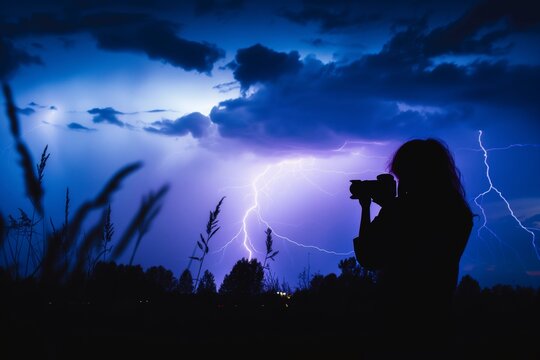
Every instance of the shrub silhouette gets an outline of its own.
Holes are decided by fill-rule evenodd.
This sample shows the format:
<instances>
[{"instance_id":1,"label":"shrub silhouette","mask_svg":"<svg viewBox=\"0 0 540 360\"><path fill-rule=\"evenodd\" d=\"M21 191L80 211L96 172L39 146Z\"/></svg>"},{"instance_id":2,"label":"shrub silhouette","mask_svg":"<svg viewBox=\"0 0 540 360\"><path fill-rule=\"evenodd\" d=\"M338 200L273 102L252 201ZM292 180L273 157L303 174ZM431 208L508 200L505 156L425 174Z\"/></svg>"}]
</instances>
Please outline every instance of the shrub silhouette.
<instances>
[{"instance_id":1,"label":"shrub silhouette","mask_svg":"<svg viewBox=\"0 0 540 360\"><path fill-rule=\"evenodd\" d=\"M256 259L248 260L242 257L233 267L230 273L226 275L220 288L219 293L224 294L248 297L260 294L263 289L264 269L261 263Z\"/></svg>"}]
</instances>

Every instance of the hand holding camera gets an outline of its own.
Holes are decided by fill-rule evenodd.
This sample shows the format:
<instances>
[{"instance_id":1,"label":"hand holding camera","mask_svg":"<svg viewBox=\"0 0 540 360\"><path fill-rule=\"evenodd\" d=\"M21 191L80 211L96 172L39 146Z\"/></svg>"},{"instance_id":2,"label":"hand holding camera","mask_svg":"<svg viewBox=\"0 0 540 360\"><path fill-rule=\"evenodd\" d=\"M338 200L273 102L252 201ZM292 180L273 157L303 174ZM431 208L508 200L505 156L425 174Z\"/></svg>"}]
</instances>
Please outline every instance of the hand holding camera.
<instances>
[{"instance_id":1,"label":"hand holding camera","mask_svg":"<svg viewBox=\"0 0 540 360\"><path fill-rule=\"evenodd\" d=\"M351 194L351 199L359 199L361 206L368 206L372 200L379 205L382 206L392 199L396 197L396 182L394 178L391 174L385 173L377 176L377 180L351 180L350 190Z\"/></svg>"}]
</instances>

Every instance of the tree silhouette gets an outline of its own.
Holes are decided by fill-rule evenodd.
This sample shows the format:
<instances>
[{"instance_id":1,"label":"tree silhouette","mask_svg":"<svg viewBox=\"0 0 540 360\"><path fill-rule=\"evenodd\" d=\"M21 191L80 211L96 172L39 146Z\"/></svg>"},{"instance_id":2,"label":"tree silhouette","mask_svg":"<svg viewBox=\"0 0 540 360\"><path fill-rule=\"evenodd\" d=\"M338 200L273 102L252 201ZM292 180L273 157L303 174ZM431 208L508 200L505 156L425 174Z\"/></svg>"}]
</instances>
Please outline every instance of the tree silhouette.
<instances>
[{"instance_id":1,"label":"tree silhouette","mask_svg":"<svg viewBox=\"0 0 540 360\"><path fill-rule=\"evenodd\" d=\"M324 280L324 275L317 273L318 274L314 274L309 283L305 288L305 289L309 289L317 292L321 290L323 286Z\"/></svg>"},{"instance_id":2,"label":"tree silhouette","mask_svg":"<svg viewBox=\"0 0 540 360\"><path fill-rule=\"evenodd\" d=\"M216 292L216 287L214 275L209 271L205 270L198 285L197 290L197 294L215 294Z\"/></svg>"},{"instance_id":3,"label":"tree silhouette","mask_svg":"<svg viewBox=\"0 0 540 360\"><path fill-rule=\"evenodd\" d=\"M481 300L482 289L478 281L473 278L469 275L464 275L459 284L456 288L453 301L456 309L467 312L476 312L480 309L482 301Z\"/></svg>"},{"instance_id":4,"label":"tree silhouette","mask_svg":"<svg viewBox=\"0 0 540 360\"><path fill-rule=\"evenodd\" d=\"M181 294L192 294L194 290L193 281L192 275L188 268L182 272L182 273L179 279L178 280L178 292Z\"/></svg>"},{"instance_id":5,"label":"tree silhouette","mask_svg":"<svg viewBox=\"0 0 540 360\"><path fill-rule=\"evenodd\" d=\"M468 297L477 296L481 293L481 288L477 280L476 280L469 275L464 275L456 289L456 296L463 296Z\"/></svg>"},{"instance_id":6,"label":"tree silhouette","mask_svg":"<svg viewBox=\"0 0 540 360\"><path fill-rule=\"evenodd\" d=\"M310 282L312 278L309 273L308 269L304 267L302 271L302 272L299 273L298 278L298 290L302 291L307 290L309 289L311 284Z\"/></svg>"},{"instance_id":7,"label":"tree silhouette","mask_svg":"<svg viewBox=\"0 0 540 360\"><path fill-rule=\"evenodd\" d=\"M172 291L176 286L177 282L172 272L162 266L155 266L147 269L145 273L145 278L149 281L151 285L158 289L159 291L168 292Z\"/></svg>"},{"instance_id":8,"label":"tree silhouette","mask_svg":"<svg viewBox=\"0 0 540 360\"><path fill-rule=\"evenodd\" d=\"M325 276L318 274L314 275L310 283L310 290L316 293L331 294L336 294L339 289L339 280L336 274L330 273Z\"/></svg>"},{"instance_id":9,"label":"tree silhouette","mask_svg":"<svg viewBox=\"0 0 540 360\"><path fill-rule=\"evenodd\" d=\"M354 257L349 257L349 258L341 260L340 261L338 265L338 267L341 271L340 277L345 278L350 278L359 277L363 275L363 268L359 265Z\"/></svg>"},{"instance_id":10,"label":"tree silhouette","mask_svg":"<svg viewBox=\"0 0 540 360\"><path fill-rule=\"evenodd\" d=\"M250 296L260 294L263 288L264 270L262 264L256 259L248 260L242 257L233 267L230 273L226 275L220 288L219 292L223 294L227 294L245 296Z\"/></svg>"}]
</instances>

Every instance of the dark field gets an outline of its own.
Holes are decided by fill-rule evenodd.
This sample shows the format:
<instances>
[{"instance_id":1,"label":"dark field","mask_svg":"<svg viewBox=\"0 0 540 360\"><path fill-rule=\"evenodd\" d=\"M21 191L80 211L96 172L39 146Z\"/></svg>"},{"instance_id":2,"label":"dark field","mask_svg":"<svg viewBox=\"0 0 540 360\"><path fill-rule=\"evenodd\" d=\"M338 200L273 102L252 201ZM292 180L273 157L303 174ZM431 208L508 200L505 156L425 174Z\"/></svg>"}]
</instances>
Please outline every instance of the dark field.
<instances>
[{"instance_id":1,"label":"dark field","mask_svg":"<svg viewBox=\"0 0 540 360\"><path fill-rule=\"evenodd\" d=\"M464 359L538 359L540 355L538 346L540 311L540 295L538 290L500 286L481 290L463 280L454 300L453 330L435 337L445 340L443 346L434 350L429 347L430 343L416 337L416 324L407 324L403 337L387 338L374 311L376 299L367 286L346 284L342 276L336 282L296 292L290 298L269 293L250 297L213 294L181 295L143 286L129 291L109 293L89 283L85 297L66 290L53 296L28 284L4 284L2 291L2 359L29 358L94 358L114 356L118 358L183 358L192 354L198 357L213 354L241 356L263 355L271 357L306 356L334 356L350 355L356 358L398 358L409 355L414 357ZM409 352L411 340L420 345Z\"/></svg>"}]
</instances>

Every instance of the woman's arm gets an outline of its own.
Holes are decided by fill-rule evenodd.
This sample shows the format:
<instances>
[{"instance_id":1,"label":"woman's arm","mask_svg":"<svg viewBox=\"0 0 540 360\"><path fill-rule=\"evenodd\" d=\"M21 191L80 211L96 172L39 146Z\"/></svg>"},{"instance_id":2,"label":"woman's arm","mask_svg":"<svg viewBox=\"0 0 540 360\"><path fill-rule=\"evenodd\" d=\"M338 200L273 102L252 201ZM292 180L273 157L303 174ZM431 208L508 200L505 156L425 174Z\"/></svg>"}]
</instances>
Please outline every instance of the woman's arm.
<instances>
[{"instance_id":1,"label":"woman's arm","mask_svg":"<svg viewBox=\"0 0 540 360\"><path fill-rule=\"evenodd\" d=\"M397 235L395 232L399 227L396 219L398 208L396 199L385 202L377 216L371 221L370 211L371 199L360 199L360 203L362 211L358 237L353 241L356 258L361 265L369 270L378 270L383 268L388 259L392 256L393 244Z\"/></svg>"},{"instance_id":2,"label":"woman's arm","mask_svg":"<svg viewBox=\"0 0 540 360\"><path fill-rule=\"evenodd\" d=\"M360 200L361 210L362 208L361 215L359 231L359 238L367 236L367 232L371 222L370 210L371 200L369 197L367 200Z\"/></svg>"},{"instance_id":3,"label":"woman's arm","mask_svg":"<svg viewBox=\"0 0 540 360\"><path fill-rule=\"evenodd\" d=\"M369 198L359 199L361 207L361 216L358 236L353 241L355 255L358 262L364 267L370 269L375 269L377 264L375 260L376 256L376 251L373 246L372 241L370 238L369 230L371 226L371 220L370 211L371 199Z\"/></svg>"}]
</instances>

